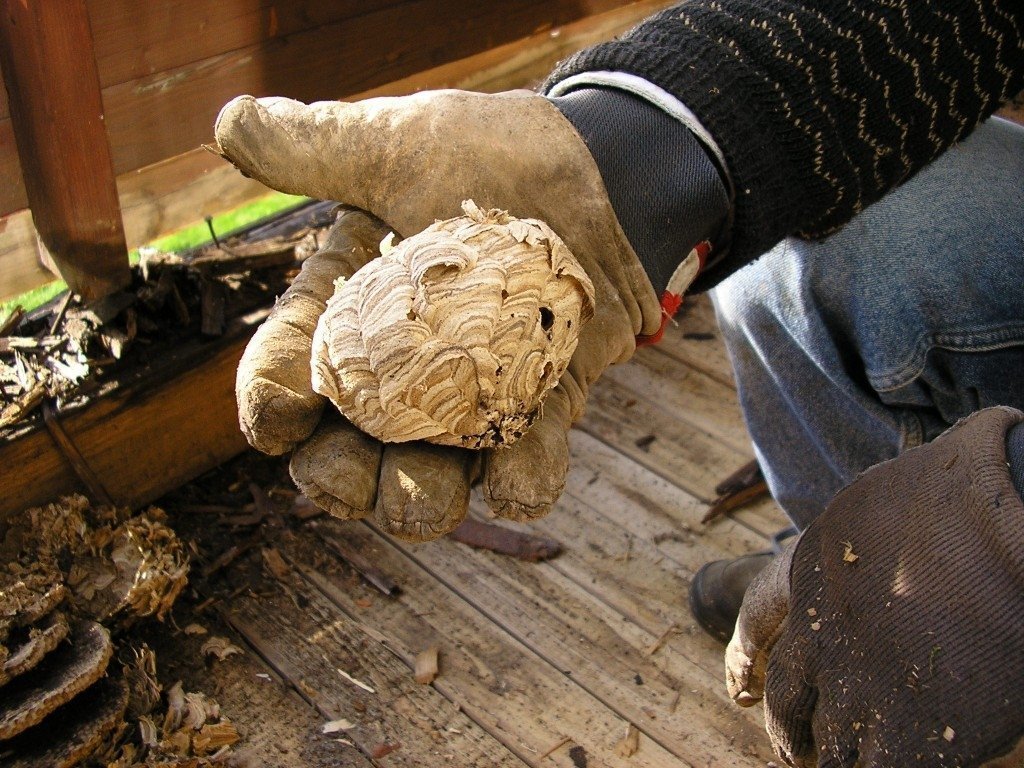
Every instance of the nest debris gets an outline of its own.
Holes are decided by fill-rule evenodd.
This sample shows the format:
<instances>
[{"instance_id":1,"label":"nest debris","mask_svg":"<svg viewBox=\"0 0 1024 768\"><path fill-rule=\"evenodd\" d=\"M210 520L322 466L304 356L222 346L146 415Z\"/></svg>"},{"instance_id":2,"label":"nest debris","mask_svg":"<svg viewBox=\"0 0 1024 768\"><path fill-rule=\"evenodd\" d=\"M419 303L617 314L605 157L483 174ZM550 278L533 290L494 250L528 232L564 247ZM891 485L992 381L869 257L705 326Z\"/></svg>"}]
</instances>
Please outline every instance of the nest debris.
<instances>
[{"instance_id":1,"label":"nest debris","mask_svg":"<svg viewBox=\"0 0 1024 768\"><path fill-rule=\"evenodd\" d=\"M189 559L184 545L165 523L165 514L155 506L137 515L110 507L94 510L83 496L69 496L51 504L29 509L0 533L0 763L17 767L45 765L66 768L79 765L127 768L185 767L203 768L224 763L239 735L215 703L200 693L185 693L178 684L163 694L156 680L155 655L147 648L132 648L124 643L124 630L143 619L163 619L187 582Z\"/></svg>"}]
</instances>

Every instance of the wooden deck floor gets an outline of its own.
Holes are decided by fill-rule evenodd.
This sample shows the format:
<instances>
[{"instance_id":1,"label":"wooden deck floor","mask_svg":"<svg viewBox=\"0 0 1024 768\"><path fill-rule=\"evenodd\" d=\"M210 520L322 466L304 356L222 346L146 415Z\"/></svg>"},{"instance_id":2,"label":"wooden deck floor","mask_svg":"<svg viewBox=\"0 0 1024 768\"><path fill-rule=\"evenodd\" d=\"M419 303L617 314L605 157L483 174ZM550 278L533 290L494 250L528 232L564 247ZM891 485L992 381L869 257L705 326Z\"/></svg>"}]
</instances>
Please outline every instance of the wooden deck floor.
<instances>
[{"instance_id":1,"label":"wooden deck floor","mask_svg":"<svg viewBox=\"0 0 1024 768\"><path fill-rule=\"evenodd\" d=\"M572 436L573 465L565 494L554 513L530 528L562 542L565 553L547 563L529 564L448 541L410 545L390 540L366 524L321 519L294 530L284 529L271 543L288 564L288 575L262 594L247 587L247 570L266 568L258 548L236 561L225 578L235 587L232 599L219 601L225 631L246 652L210 666L206 683L241 730L254 765L305 766L599 766L639 768L763 765L771 759L760 708L741 710L730 703L723 685L722 647L705 637L692 622L685 603L689 580L704 561L761 549L786 520L770 501L763 501L705 527L699 522L717 483L752 457L725 356L708 303L696 300L660 347L642 350L633 361L610 371L592 394L587 415ZM332 541L358 550L402 587L389 598L358 577L331 550ZM440 649L440 673L432 685L416 685L410 668L417 654L432 645ZM203 638L171 633L177 655L189 656ZM631 723L640 732L637 752L625 758L619 749ZM323 722L345 718L353 727L328 735L321 734ZM473 513L486 515L478 499Z\"/></svg>"}]
</instances>

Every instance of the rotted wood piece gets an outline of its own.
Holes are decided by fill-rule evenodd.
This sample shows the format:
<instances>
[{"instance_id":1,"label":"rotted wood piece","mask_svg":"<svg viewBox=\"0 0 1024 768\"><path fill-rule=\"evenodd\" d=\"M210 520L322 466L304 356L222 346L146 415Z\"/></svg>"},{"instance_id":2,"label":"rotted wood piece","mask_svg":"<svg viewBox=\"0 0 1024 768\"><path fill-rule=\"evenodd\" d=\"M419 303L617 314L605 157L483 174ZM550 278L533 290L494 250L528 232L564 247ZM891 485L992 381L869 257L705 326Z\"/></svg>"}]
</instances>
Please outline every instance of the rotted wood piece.
<instances>
[{"instance_id":1,"label":"rotted wood piece","mask_svg":"<svg viewBox=\"0 0 1024 768\"><path fill-rule=\"evenodd\" d=\"M549 538L518 531L505 527L468 518L448 535L454 540L468 545L531 562L538 562L554 558L562 552L562 544Z\"/></svg>"},{"instance_id":2,"label":"rotted wood piece","mask_svg":"<svg viewBox=\"0 0 1024 768\"><path fill-rule=\"evenodd\" d=\"M0 325L0 337L7 337L18 325L25 313L24 308L20 305L16 305L7 317Z\"/></svg>"},{"instance_id":3,"label":"rotted wood piece","mask_svg":"<svg viewBox=\"0 0 1024 768\"><path fill-rule=\"evenodd\" d=\"M719 495L711 504L700 523L707 523L747 504L767 494L769 490L760 467L756 459L749 462L720 482L715 488L715 492Z\"/></svg>"}]
</instances>

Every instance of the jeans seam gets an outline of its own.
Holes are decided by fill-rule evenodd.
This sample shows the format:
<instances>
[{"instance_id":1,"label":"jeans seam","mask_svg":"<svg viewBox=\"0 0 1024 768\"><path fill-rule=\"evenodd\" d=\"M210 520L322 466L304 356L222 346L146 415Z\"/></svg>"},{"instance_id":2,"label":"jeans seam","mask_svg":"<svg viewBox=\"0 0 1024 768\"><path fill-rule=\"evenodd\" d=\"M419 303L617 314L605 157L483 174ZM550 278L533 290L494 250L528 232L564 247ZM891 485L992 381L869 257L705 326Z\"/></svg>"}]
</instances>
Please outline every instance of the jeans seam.
<instances>
[{"instance_id":1,"label":"jeans seam","mask_svg":"<svg viewBox=\"0 0 1024 768\"><path fill-rule=\"evenodd\" d=\"M1015 323L1010 327L1002 326L997 330L985 332L942 332L921 334L915 345L909 361L901 366L882 373L868 373L873 389L880 393L893 391L905 386L918 377L924 371L928 354L932 349L943 349L955 352L966 352L973 353L997 350L1024 344L1024 323Z\"/></svg>"}]
</instances>

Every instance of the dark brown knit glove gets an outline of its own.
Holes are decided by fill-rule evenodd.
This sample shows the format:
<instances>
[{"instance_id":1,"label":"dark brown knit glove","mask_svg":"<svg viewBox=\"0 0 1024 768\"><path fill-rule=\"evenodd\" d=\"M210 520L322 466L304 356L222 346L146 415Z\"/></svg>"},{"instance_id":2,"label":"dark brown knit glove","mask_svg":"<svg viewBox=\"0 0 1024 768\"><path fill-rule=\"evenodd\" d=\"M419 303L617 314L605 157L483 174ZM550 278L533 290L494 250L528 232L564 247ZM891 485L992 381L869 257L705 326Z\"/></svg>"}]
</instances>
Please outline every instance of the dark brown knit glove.
<instances>
[{"instance_id":1,"label":"dark brown knit glove","mask_svg":"<svg viewBox=\"0 0 1024 768\"><path fill-rule=\"evenodd\" d=\"M872 468L841 492L786 553L756 579L748 592L726 658L728 688L735 701L748 706L764 698L766 728L779 757L794 766L1024 766L1024 709L1019 696L1024 687L1024 507L1012 484L1006 464L1005 434L1024 414L1007 408L991 408L972 415L929 444Z\"/></svg>"}]
</instances>

